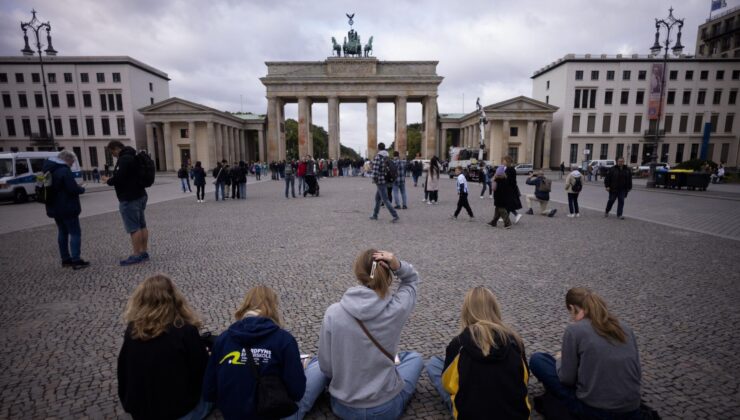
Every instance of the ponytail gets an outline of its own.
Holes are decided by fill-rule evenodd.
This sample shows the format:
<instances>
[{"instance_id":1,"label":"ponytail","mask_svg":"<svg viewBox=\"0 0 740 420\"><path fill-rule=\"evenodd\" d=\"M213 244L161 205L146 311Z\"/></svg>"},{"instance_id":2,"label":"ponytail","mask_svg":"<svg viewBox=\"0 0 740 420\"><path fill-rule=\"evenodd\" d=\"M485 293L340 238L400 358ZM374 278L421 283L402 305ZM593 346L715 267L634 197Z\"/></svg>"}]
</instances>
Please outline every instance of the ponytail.
<instances>
[{"instance_id":1,"label":"ponytail","mask_svg":"<svg viewBox=\"0 0 740 420\"><path fill-rule=\"evenodd\" d=\"M393 278L389 269L385 267L379 262L377 263L374 274L371 279L372 266L374 261L373 254L378 251L374 249L369 249L360 253L355 260L353 270L358 281L365 286L375 291L381 299L385 298L390 288Z\"/></svg>"},{"instance_id":2,"label":"ponytail","mask_svg":"<svg viewBox=\"0 0 740 420\"><path fill-rule=\"evenodd\" d=\"M590 290L582 287L577 287L569 290L566 295L566 307L572 305L581 308L584 312L584 316L590 320L593 327L597 334L610 341L615 341L621 343L626 343L626 335L619 323L616 317L609 313L606 303L601 297Z\"/></svg>"}]
</instances>

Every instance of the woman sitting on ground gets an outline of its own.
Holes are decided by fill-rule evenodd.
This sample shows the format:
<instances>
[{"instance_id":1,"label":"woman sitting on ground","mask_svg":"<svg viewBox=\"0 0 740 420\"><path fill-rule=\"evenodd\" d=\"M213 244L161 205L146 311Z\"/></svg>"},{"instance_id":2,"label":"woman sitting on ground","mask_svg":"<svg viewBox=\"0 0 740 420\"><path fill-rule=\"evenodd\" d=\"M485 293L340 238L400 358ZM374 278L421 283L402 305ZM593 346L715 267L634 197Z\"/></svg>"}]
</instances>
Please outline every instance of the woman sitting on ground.
<instances>
[{"instance_id":1,"label":"woman sitting on ground","mask_svg":"<svg viewBox=\"0 0 740 420\"><path fill-rule=\"evenodd\" d=\"M529 419L530 409L527 397L528 370L523 342L517 333L503 323L499 305L493 292L485 287L476 287L467 292L464 299L461 316L462 332L451 340L446 349L445 359L435 356L427 362L426 369L432 383L438 391L446 405L452 412L455 418L468 419Z\"/></svg>"},{"instance_id":2,"label":"woman sitting on ground","mask_svg":"<svg viewBox=\"0 0 740 420\"><path fill-rule=\"evenodd\" d=\"M201 322L170 279L163 275L156 275L147 279L137 287L129 300L123 317L128 324L118 360L117 374L118 378L118 392L123 408L135 419L176 419L180 418L197 419L205 418L211 412L211 406L200 401L202 383L208 355L198 332Z\"/></svg>"},{"instance_id":3,"label":"woman sitting on ground","mask_svg":"<svg viewBox=\"0 0 740 420\"><path fill-rule=\"evenodd\" d=\"M334 413L342 419L399 418L414 392L423 366L421 355L415 352L398 352L401 330L415 307L417 295L418 274L410 263L400 261L390 252L370 249L361 253L354 262L354 273L360 284L347 290L340 301L330 306L325 313L320 333L318 360L320 371L313 370L310 363L307 369L307 388L306 395L301 403L301 413L307 411L330 380L331 407ZM394 273L401 283L395 293L390 290Z\"/></svg>"},{"instance_id":4,"label":"woman sitting on ground","mask_svg":"<svg viewBox=\"0 0 740 420\"><path fill-rule=\"evenodd\" d=\"M257 381L253 372L254 367L253 362L257 366L260 377L271 375L278 376L285 387L288 397L297 402L303 397L306 381L297 343L292 335L281 328L282 322L278 306L278 297L270 287L259 285L248 291L241 305L234 315L236 322L218 337L214 345L205 376L203 387L203 393L205 401L214 402L221 411L225 419L258 419L262 418L256 411L256 401Z\"/></svg>"},{"instance_id":5,"label":"woman sitting on ground","mask_svg":"<svg viewBox=\"0 0 740 420\"><path fill-rule=\"evenodd\" d=\"M579 418L613 418L626 419L639 418L641 371L638 350L634 334L628 326L609 313L605 301L587 288L577 287L566 292L565 304L573 322L567 326L563 337L562 356L559 361L550 354L534 353L530 360L531 373L541 381L547 393L554 396L557 404Z\"/></svg>"}]
</instances>

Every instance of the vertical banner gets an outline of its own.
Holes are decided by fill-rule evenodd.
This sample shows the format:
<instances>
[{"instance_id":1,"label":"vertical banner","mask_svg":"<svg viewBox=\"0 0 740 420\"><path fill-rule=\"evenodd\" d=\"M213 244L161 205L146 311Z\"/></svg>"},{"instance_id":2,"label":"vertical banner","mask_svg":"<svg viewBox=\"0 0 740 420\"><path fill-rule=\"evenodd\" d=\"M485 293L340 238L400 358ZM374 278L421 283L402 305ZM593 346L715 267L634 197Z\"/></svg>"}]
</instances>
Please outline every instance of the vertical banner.
<instances>
[{"instance_id":1,"label":"vertical banner","mask_svg":"<svg viewBox=\"0 0 740 420\"><path fill-rule=\"evenodd\" d=\"M661 112L661 94L663 87L664 63L653 63L652 68L650 82L650 90L648 108L648 120L657 120Z\"/></svg>"}]
</instances>

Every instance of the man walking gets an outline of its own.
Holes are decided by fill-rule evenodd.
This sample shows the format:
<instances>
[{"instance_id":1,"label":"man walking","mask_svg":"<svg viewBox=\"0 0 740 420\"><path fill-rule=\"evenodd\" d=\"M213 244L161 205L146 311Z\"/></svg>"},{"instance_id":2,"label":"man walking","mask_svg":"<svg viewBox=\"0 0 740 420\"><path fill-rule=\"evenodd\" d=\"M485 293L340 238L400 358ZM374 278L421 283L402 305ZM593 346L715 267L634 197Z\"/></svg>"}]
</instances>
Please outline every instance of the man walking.
<instances>
[{"instance_id":1,"label":"man walking","mask_svg":"<svg viewBox=\"0 0 740 420\"><path fill-rule=\"evenodd\" d=\"M369 217L372 220L377 220L381 202L382 201L393 217L392 222L396 223L399 219L397 212L393 209L388 197L386 182L386 163L389 159L388 153L385 149L385 144L381 142L377 144L378 151L372 162L372 176L373 182L376 186L375 205L373 215Z\"/></svg>"},{"instance_id":2,"label":"man walking","mask_svg":"<svg viewBox=\"0 0 740 420\"><path fill-rule=\"evenodd\" d=\"M529 208L527 214L533 215L532 200L540 203L540 214L550 217L554 216L557 210L558 209L547 210L549 202L549 195L551 188L551 181L545 178L544 174L541 170L537 170L526 182L526 184L535 186L535 191L534 195L530 194L526 195L526 200Z\"/></svg>"},{"instance_id":3,"label":"man walking","mask_svg":"<svg viewBox=\"0 0 740 420\"><path fill-rule=\"evenodd\" d=\"M114 187L119 203L119 209L126 232L130 235L133 251L132 255L125 259L120 261L120 265L125 266L136 264L149 260L148 247L148 231L144 213L148 197L143 184L141 164L137 161L136 152L132 147L124 146L120 141L112 140L107 147L111 153L117 160L112 177L103 179L107 184Z\"/></svg>"},{"instance_id":4,"label":"man walking","mask_svg":"<svg viewBox=\"0 0 740 420\"><path fill-rule=\"evenodd\" d=\"M457 183L456 181L458 196L459 196L456 210L452 218L457 219L458 216L463 207L465 208L469 216L471 221L475 218L468 202L468 185L466 176L462 172L461 168L457 167L455 170L457 177Z\"/></svg>"},{"instance_id":5,"label":"man walking","mask_svg":"<svg viewBox=\"0 0 740 420\"><path fill-rule=\"evenodd\" d=\"M617 165L609 169L604 179L605 187L609 194L609 198L607 204L604 217L608 217L615 200L618 200L617 217L622 220L624 219L623 213L624 205L624 201L632 187L631 170L624 165L624 158L620 157L617 161Z\"/></svg>"},{"instance_id":6,"label":"man walking","mask_svg":"<svg viewBox=\"0 0 740 420\"><path fill-rule=\"evenodd\" d=\"M285 177L285 198L288 199L289 197L289 189L292 194L292 198L296 198L295 189L295 180L294 173L295 169L292 161L287 161L285 165L284 173Z\"/></svg>"},{"instance_id":7,"label":"man walking","mask_svg":"<svg viewBox=\"0 0 740 420\"><path fill-rule=\"evenodd\" d=\"M394 151L394 155L393 164L395 165L397 173L397 177L393 184L392 190L396 205L395 205L394 209L407 209L407 196L405 188L406 168L407 161L400 160L398 151ZM400 198L398 197L400 192Z\"/></svg>"},{"instance_id":8,"label":"man walking","mask_svg":"<svg viewBox=\"0 0 740 420\"><path fill-rule=\"evenodd\" d=\"M58 245L63 267L71 267L75 270L89 266L89 262L80 258L81 252L81 231L79 219L81 208L79 196L84 193L85 189L77 184L70 169L75 160L75 153L64 149L55 157L51 158L45 162L42 170L44 174L50 173L52 181L46 203L46 210L47 216L54 219L58 229Z\"/></svg>"}]
</instances>

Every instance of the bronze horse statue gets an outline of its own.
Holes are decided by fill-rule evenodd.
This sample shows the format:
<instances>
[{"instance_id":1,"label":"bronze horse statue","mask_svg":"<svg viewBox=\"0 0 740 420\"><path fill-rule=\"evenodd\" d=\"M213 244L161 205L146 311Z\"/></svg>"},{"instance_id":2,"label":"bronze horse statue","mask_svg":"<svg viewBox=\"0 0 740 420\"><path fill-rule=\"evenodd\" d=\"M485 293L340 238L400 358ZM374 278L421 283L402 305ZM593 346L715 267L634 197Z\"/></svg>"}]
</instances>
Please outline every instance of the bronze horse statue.
<instances>
[{"instance_id":1,"label":"bronze horse statue","mask_svg":"<svg viewBox=\"0 0 740 420\"><path fill-rule=\"evenodd\" d=\"M364 47L364 57L369 57L371 52L372 52L373 48L372 43L373 45L373 36L370 36L368 44L367 43Z\"/></svg>"},{"instance_id":2,"label":"bronze horse statue","mask_svg":"<svg viewBox=\"0 0 740 420\"><path fill-rule=\"evenodd\" d=\"M333 56L335 52L337 57L340 57L341 55L342 46L339 44L337 42L335 38L335 37L330 38L332 39L333 46L332 47L333 50L332 53Z\"/></svg>"}]
</instances>

